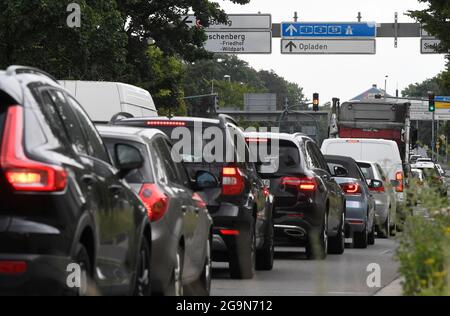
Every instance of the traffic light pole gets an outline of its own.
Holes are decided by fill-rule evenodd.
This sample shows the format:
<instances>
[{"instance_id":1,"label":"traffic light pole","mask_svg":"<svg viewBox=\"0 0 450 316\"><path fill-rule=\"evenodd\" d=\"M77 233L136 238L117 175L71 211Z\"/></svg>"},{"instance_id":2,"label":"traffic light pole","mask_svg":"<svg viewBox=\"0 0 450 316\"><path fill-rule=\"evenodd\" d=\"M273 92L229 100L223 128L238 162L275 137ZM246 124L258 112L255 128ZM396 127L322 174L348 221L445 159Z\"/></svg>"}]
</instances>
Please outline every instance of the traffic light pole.
<instances>
[{"instance_id":1,"label":"traffic light pole","mask_svg":"<svg viewBox=\"0 0 450 316\"><path fill-rule=\"evenodd\" d=\"M435 158L435 149L436 145L435 138L435 112L433 112L432 117L432 158L433 162Z\"/></svg>"}]
</instances>

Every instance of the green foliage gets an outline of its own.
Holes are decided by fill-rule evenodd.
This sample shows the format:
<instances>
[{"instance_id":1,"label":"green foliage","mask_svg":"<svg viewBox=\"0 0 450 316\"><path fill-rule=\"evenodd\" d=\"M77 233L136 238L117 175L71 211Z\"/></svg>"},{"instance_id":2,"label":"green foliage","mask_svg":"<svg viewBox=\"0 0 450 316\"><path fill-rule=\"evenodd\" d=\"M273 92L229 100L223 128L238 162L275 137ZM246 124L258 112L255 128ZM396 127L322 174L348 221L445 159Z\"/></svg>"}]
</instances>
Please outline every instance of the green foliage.
<instances>
[{"instance_id":1,"label":"green foliage","mask_svg":"<svg viewBox=\"0 0 450 316\"><path fill-rule=\"evenodd\" d=\"M22 0L11 1L5 0L0 0L0 55L0 68L4 68L12 64L21 64L38 67L47 71L59 78L89 80L108 80L117 79L125 69L126 51L126 34L122 32L123 22L114 0L106 0L102 1L86 0L78 1L81 7L82 15L81 28L70 29L67 25L67 5L74 1Z\"/></svg>"},{"instance_id":2,"label":"green foliage","mask_svg":"<svg viewBox=\"0 0 450 316\"><path fill-rule=\"evenodd\" d=\"M450 295L450 289L449 284L450 270L450 212L448 200L440 195L437 189L432 186L426 185L418 185L418 181L411 181L411 186L409 190L408 198L412 205L409 210L410 215L403 226L403 234L399 237L400 244L397 253L397 257L400 263L400 273L404 279L403 290L405 295Z\"/></svg>"},{"instance_id":3,"label":"green foliage","mask_svg":"<svg viewBox=\"0 0 450 316\"><path fill-rule=\"evenodd\" d=\"M442 51L446 52L450 51L450 2L447 0L418 0L419 2L426 3L430 6L424 10L409 11L408 15L416 19L420 23L424 25L426 30L432 35L442 40Z\"/></svg>"}]
</instances>

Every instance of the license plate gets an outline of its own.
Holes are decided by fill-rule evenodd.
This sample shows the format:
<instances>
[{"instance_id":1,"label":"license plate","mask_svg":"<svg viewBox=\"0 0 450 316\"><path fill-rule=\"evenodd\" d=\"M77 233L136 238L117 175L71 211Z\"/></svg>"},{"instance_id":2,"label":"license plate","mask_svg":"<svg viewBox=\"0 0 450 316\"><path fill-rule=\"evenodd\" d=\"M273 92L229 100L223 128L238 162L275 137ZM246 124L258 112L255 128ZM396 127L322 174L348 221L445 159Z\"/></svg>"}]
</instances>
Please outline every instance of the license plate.
<instances>
[{"instance_id":1,"label":"license plate","mask_svg":"<svg viewBox=\"0 0 450 316\"><path fill-rule=\"evenodd\" d=\"M271 184L270 180L263 180L263 183L266 188L270 188Z\"/></svg>"}]
</instances>

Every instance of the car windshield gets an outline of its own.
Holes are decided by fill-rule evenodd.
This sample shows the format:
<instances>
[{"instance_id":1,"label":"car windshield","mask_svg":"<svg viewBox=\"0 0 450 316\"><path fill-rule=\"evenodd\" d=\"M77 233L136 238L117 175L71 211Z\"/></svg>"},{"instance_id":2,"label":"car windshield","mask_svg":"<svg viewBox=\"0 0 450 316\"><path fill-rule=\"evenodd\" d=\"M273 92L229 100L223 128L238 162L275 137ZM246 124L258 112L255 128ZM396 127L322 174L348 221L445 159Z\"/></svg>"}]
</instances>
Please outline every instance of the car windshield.
<instances>
[{"instance_id":1,"label":"car windshield","mask_svg":"<svg viewBox=\"0 0 450 316\"><path fill-rule=\"evenodd\" d=\"M358 163L359 166L366 179L375 179L375 176L371 165L370 164L362 163Z\"/></svg>"}]
</instances>

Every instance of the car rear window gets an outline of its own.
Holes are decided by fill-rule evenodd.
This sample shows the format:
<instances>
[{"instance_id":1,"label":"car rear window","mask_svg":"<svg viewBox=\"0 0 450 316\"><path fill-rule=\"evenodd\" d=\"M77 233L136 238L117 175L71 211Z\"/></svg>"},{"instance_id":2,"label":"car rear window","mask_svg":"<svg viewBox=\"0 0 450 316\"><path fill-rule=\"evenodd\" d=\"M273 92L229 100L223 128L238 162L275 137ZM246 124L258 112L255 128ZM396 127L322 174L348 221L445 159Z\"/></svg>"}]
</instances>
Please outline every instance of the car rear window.
<instances>
[{"instance_id":1,"label":"car rear window","mask_svg":"<svg viewBox=\"0 0 450 316\"><path fill-rule=\"evenodd\" d=\"M359 166L362 172L366 179L375 179L375 176L371 165L370 164L362 163L358 163Z\"/></svg>"},{"instance_id":2,"label":"car rear window","mask_svg":"<svg viewBox=\"0 0 450 316\"><path fill-rule=\"evenodd\" d=\"M335 167L340 167L346 169L348 173L347 177L361 180L365 181L364 175L362 173L356 162L351 163L348 161L331 159L326 157L326 160L329 167L330 171L333 171Z\"/></svg>"},{"instance_id":3,"label":"car rear window","mask_svg":"<svg viewBox=\"0 0 450 316\"><path fill-rule=\"evenodd\" d=\"M288 174L292 172L297 172L303 167L299 147L293 142L285 140L278 140L278 146L272 143L272 139L267 139L267 141L257 142L249 141L249 147L251 152L251 156L256 158L257 162L262 163L267 174L272 173Z\"/></svg>"},{"instance_id":4,"label":"car rear window","mask_svg":"<svg viewBox=\"0 0 450 316\"><path fill-rule=\"evenodd\" d=\"M124 144L133 146L139 149L144 159L149 162L149 157L148 152L146 146L140 143L118 139L110 138L105 136L104 140L106 147L116 165L117 159L115 152L115 146L118 144ZM151 168L149 163L144 163L143 167L137 170L130 172L125 179L131 184L153 183L153 177Z\"/></svg>"}]
</instances>

